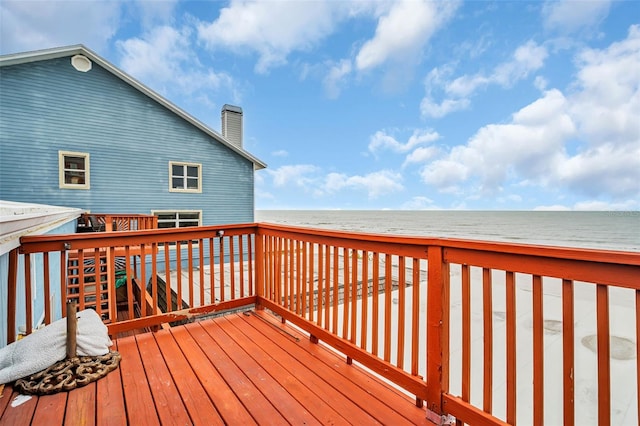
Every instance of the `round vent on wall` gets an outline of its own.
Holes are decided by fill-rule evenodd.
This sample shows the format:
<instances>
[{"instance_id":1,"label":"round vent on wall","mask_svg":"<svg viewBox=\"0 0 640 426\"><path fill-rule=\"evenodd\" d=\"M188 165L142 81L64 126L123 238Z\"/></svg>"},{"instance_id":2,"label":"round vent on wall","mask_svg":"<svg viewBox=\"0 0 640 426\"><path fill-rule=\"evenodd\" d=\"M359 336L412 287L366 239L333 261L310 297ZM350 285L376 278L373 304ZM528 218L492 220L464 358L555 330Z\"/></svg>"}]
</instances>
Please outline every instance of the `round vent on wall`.
<instances>
[{"instance_id":1,"label":"round vent on wall","mask_svg":"<svg viewBox=\"0 0 640 426\"><path fill-rule=\"evenodd\" d=\"M72 66L77 70L83 72L88 72L92 67L92 61L83 55L76 55L71 58L71 60Z\"/></svg>"}]
</instances>

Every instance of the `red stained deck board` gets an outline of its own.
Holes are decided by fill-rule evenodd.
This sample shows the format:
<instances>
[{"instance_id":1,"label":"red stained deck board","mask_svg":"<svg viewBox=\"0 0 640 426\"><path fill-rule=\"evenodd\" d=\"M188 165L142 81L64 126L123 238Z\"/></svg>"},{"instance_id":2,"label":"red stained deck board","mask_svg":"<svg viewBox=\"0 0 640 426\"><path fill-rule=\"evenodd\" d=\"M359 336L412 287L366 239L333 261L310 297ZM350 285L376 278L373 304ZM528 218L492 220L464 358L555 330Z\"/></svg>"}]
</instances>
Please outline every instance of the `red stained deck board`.
<instances>
[{"instance_id":1,"label":"red stained deck board","mask_svg":"<svg viewBox=\"0 0 640 426\"><path fill-rule=\"evenodd\" d=\"M240 344L252 344L262 348L258 351L250 351L255 360L264 365L268 362L274 362L273 368L268 369L272 371L281 371L288 378L294 377L306 387L305 392L299 396L294 394L295 388L287 384L286 388L310 410L316 405L319 409L317 416L322 423L332 423L340 421L346 421L358 424L380 424L377 420L361 409L343 394L338 392L318 375L315 371L315 365L309 365L293 356L281 347L286 343L296 344L291 338L274 330L278 335L267 335L267 330L261 333L246 324L242 317L245 316L241 314L231 317L226 317L226 324L220 322L221 327ZM330 416L334 411L340 420L335 420ZM307 395L309 392L312 396L310 402ZM254 316L253 320L261 321ZM245 346L245 350L251 349Z\"/></svg>"},{"instance_id":2,"label":"red stained deck board","mask_svg":"<svg viewBox=\"0 0 640 426\"><path fill-rule=\"evenodd\" d=\"M5 385L4 388L0 388L0 418L2 418L2 416L6 408L9 404L10 402L10 398L13 392L12 389L13 388L9 385Z\"/></svg>"},{"instance_id":3,"label":"red stained deck board","mask_svg":"<svg viewBox=\"0 0 640 426\"><path fill-rule=\"evenodd\" d=\"M222 349L201 325L201 323L187 324L185 327L203 351L225 381L227 385L248 410L258 424L288 425L289 424L285 419L275 408L271 403L267 396L260 392L247 376Z\"/></svg>"},{"instance_id":4,"label":"red stained deck board","mask_svg":"<svg viewBox=\"0 0 640 426\"><path fill-rule=\"evenodd\" d=\"M64 425L69 426L84 425L88 426L95 425L96 418L95 414L96 404L96 383L94 382L85 386L74 389L68 393L66 410L66 414L64 420Z\"/></svg>"},{"instance_id":5,"label":"red stained deck board","mask_svg":"<svg viewBox=\"0 0 640 426\"><path fill-rule=\"evenodd\" d=\"M156 339L182 399L186 407L193 424L212 425L218 424L223 425L224 423L192 369L171 334L168 330L162 330L154 334Z\"/></svg>"},{"instance_id":6,"label":"red stained deck board","mask_svg":"<svg viewBox=\"0 0 640 426\"><path fill-rule=\"evenodd\" d=\"M230 388L185 327L178 327L170 330L176 341L186 356L198 379L210 398L214 403L218 411L226 424L235 424L250 425L256 423L248 412L246 408Z\"/></svg>"},{"instance_id":7,"label":"red stained deck board","mask_svg":"<svg viewBox=\"0 0 640 426\"><path fill-rule=\"evenodd\" d=\"M299 346L315 358L308 363L322 362L327 366L338 373L338 377L343 377L332 383L337 387L343 388L355 384L368 393L374 396L388 407L405 418L412 424L431 424L426 418L426 411L416 406L414 399L404 394L370 374L363 374L362 369L354 369L352 365L348 365L345 360L332 351L319 344L311 343L308 336L287 325L283 325L279 319L264 311L253 312L276 327L294 335L300 339ZM266 330L256 322L254 326L259 330ZM297 351L295 356L301 356ZM320 368L318 365L313 368Z\"/></svg>"},{"instance_id":8,"label":"red stained deck board","mask_svg":"<svg viewBox=\"0 0 640 426\"><path fill-rule=\"evenodd\" d=\"M333 392L352 401L354 406L345 412L354 413L360 411L367 413L383 424L389 424L400 425L413 423L378 399L372 394L351 381L345 381L341 374L333 368L317 359L308 352L300 350L300 346L312 345L306 336L296 335L300 340L296 342L293 338L278 338L284 334L279 331L280 323L275 323L265 329L263 320L255 316L250 316L243 316L243 320L252 327L242 329L249 338L257 342L261 335L266 342L259 344L265 348L269 347L275 352L279 350L287 354L295 353L295 359L301 364L309 367L319 377L323 379ZM333 359L333 365L342 364L348 369L355 367L346 365L346 361L333 354L326 354ZM287 327L287 332L293 334L291 327ZM268 343L277 341L277 345ZM421 414L424 420L424 410Z\"/></svg>"},{"instance_id":9,"label":"red stained deck board","mask_svg":"<svg viewBox=\"0 0 640 426\"><path fill-rule=\"evenodd\" d=\"M39 397L32 421L34 425L62 424L64 420L65 412L67 401L68 393L64 392L56 394Z\"/></svg>"},{"instance_id":10,"label":"red stained deck board","mask_svg":"<svg viewBox=\"0 0 640 426\"><path fill-rule=\"evenodd\" d=\"M260 365L254 360L231 339L226 333L222 332L215 321L206 321L201 323L205 329L219 344L222 348L234 361L253 383L270 401L283 416L292 424L320 424L307 409L294 398L291 395L288 390L279 383Z\"/></svg>"},{"instance_id":11,"label":"red stained deck board","mask_svg":"<svg viewBox=\"0 0 640 426\"><path fill-rule=\"evenodd\" d=\"M152 333L149 333L136 336L136 341L145 370L147 381L153 397L157 413L162 423L188 424L192 423L167 366Z\"/></svg>"},{"instance_id":12,"label":"red stained deck board","mask_svg":"<svg viewBox=\"0 0 640 426\"><path fill-rule=\"evenodd\" d=\"M96 423L101 426L121 426L126 425L126 415L123 391L121 379L120 369L118 368L96 382Z\"/></svg>"},{"instance_id":13,"label":"red stained deck board","mask_svg":"<svg viewBox=\"0 0 640 426\"><path fill-rule=\"evenodd\" d=\"M118 351L122 357L119 367L121 373L128 423L134 425L157 425L159 421L150 389L145 376L144 371L135 338L132 336L118 340Z\"/></svg>"},{"instance_id":14,"label":"red stained deck board","mask_svg":"<svg viewBox=\"0 0 640 426\"><path fill-rule=\"evenodd\" d=\"M35 409L37 404L38 398L32 397L27 401L15 407L11 405L15 398L19 395L16 391L12 391L12 387L8 386L4 389L3 398L9 398L8 403L0 420L0 425L11 425L13 426L30 425L32 420Z\"/></svg>"}]
</instances>

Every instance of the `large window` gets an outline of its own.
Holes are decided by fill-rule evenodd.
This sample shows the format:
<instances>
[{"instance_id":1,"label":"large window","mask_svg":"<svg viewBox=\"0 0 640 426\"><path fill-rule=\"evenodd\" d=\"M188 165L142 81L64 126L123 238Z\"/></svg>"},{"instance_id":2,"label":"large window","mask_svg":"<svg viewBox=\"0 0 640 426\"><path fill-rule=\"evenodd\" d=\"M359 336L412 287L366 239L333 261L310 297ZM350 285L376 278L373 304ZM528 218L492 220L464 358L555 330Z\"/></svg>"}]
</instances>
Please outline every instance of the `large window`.
<instances>
[{"instance_id":1,"label":"large window","mask_svg":"<svg viewBox=\"0 0 640 426\"><path fill-rule=\"evenodd\" d=\"M201 164L190 163L169 162L170 182L170 191L175 192L201 192Z\"/></svg>"},{"instance_id":2,"label":"large window","mask_svg":"<svg viewBox=\"0 0 640 426\"><path fill-rule=\"evenodd\" d=\"M200 226L201 220L201 211L153 211L152 214L158 216L158 228L178 228L196 226Z\"/></svg>"},{"instance_id":3,"label":"large window","mask_svg":"<svg viewBox=\"0 0 640 426\"><path fill-rule=\"evenodd\" d=\"M89 161L89 154L87 153L59 151L59 184L60 188L73 189L90 189Z\"/></svg>"}]
</instances>

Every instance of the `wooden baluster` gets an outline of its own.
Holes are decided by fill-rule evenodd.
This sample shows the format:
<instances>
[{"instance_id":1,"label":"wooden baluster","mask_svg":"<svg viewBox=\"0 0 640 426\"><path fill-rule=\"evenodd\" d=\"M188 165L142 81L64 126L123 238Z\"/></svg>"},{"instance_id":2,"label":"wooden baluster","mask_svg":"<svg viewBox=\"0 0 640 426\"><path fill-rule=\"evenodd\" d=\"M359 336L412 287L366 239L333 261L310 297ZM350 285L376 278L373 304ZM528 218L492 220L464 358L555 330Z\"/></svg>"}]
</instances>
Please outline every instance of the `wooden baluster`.
<instances>
[{"instance_id":1,"label":"wooden baluster","mask_svg":"<svg viewBox=\"0 0 640 426\"><path fill-rule=\"evenodd\" d=\"M574 390L574 308L573 280L562 280L562 305L563 331L562 335L563 339L563 402L564 426L571 426L575 423Z\"/></svg>"},{"instance_id":2,"label":"wooden baluster","mask_svg":"<svg viewBox=\"0 0 640 426\"><path fill-rule=\"evenodd\" d=\"M517 347L516 334L516 290L514 272L507 271L505 276L506 294L506 359L507 417L507 422L514 425L516 421L517 376L516 351Z\"/></svg>"},{"instance_id":3,"label":"wooden baluster","mask_svg":"<svg viewBox=\"0 0 640 426\"><path fill-rule=\"evenodd\" d=\"M611 419L610 364L610 347L609 314L608 286L599 284L596 287L596 300L597 306L596 310L597 324L597 341L598 375L598 424L601 426L606 426L610 424Z\"/></svg>"},{"instance_id":4,"label":"wooden baluster","mask_svg":"<svg viewBox=\"0 0 640 426\"><path fill-rule=\"evenodd\" d=\"M533 424L543 424L544 402L544 349L543 306L543 297L542 278L538 275L533 275L533 287L532 291L533 301Z\"/></svg>"},{"instance_id":5,"label":"wooden baluster","mask_svg":"<svg viewBox=\"0 0 640 426\"><path fill-rule=\"evenodd\" d=\"M492 323L493 319L492 300L492 281L491 270L487 268L483 268L483 340L484 344L483 361L484 366L483 373L483 410L488 413L492 413L493 369L493 328Z\"/></svg>"}]
</instances>

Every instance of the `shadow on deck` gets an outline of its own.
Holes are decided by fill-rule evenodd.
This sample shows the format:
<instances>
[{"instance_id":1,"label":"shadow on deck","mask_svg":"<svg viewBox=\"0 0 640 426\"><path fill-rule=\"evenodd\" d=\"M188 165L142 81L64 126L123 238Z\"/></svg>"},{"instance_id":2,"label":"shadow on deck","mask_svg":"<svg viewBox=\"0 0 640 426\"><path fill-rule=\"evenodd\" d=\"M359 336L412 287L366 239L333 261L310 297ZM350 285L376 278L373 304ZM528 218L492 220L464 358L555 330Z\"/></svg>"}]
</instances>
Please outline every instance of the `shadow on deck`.
<instances>
[{"instance_id":1,"label":"shadow on deck","mask_svg":"<svg viewBox=\"0 0 640 426\"><path fill-rule=\"evenodd\" d=\"M66 393L32 398L16 407L11 406L17 395L9 385L0 399L0 424L20 425L35 424L59 425L66 424L300 424L430 424L425 417L425 410L416 407L414 399L389 386L356 365L348 365L344 359L321 344L310 343L309 337L265 311L248 311L192 323L156 332L118 338L115 342L122 357L120 367L99 381Z\"/></svg>"}]
</instances>

